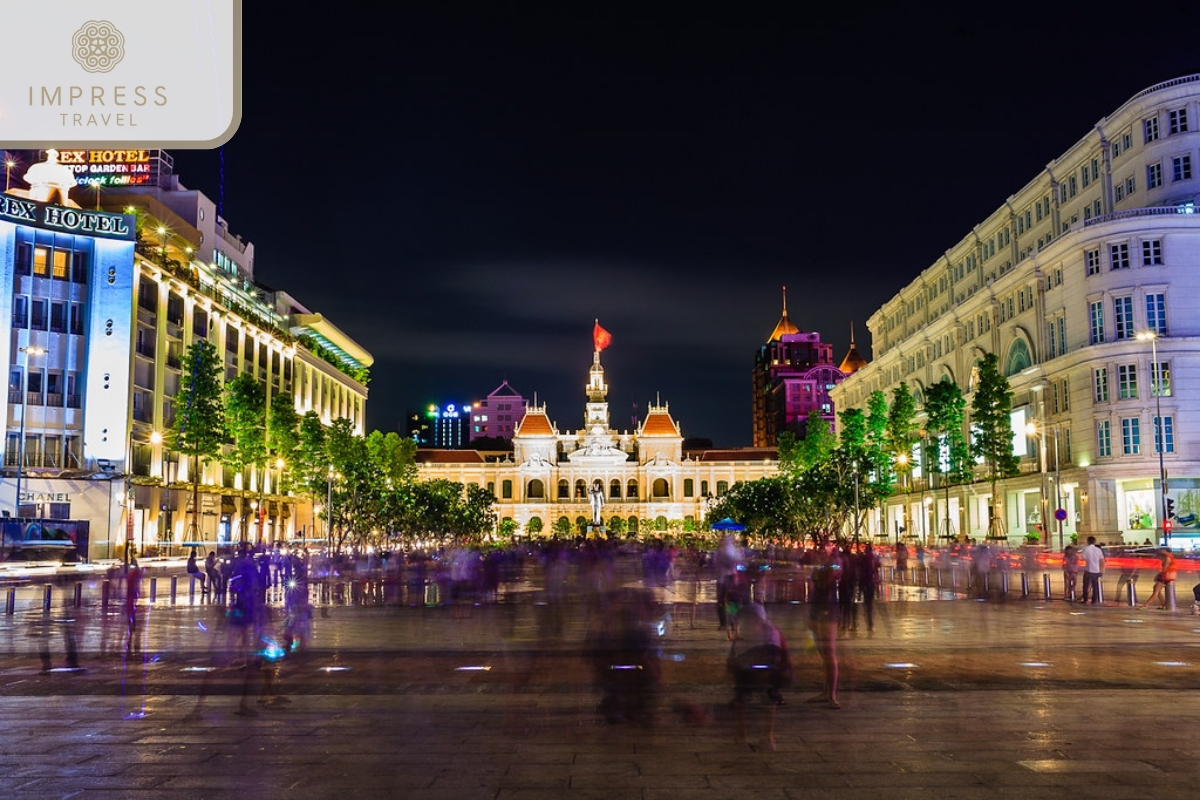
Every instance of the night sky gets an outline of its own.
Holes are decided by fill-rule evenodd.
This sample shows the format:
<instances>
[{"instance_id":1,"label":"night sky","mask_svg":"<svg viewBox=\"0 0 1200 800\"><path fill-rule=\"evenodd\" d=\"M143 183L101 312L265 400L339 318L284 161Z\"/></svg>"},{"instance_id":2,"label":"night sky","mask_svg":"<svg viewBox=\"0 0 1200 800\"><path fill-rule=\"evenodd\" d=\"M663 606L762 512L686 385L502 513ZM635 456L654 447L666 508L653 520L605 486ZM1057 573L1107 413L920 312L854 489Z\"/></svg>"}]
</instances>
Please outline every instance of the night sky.
<instances>
[{"instance_id":1,"label":"night sky","mask_svg":"<svg viewBox=\"0 0 1200 800\"><path fill-rule=\"evenodd\" d=\"M174 151L182 183L221 200L231 230L256 244L256 276L332 320L374 354L367 427L398 431L408 408L481 398L507 378L517 390L546 403L561 432L581 426L595 317L614 335L603 356L614 428L630 429L634 403L665 400L684 433L730 447L750 444L750 376L754 355L780 317L780 286L787 284L789 317L804 331L819 331L842 359L855 321L860 351L871 358L865 321L878 307L1133 94L1157 82L1200 71L1196 10L1158 6L1141 22L1136 6L1089 5L1070 13L1008 5L945 13L910 8L821 10L795 17L632 16L602 7L594 17L388 10L315 16L266 3L244 4L243 122L219 159L217 151Z\"/></svg>"}]
</instances>

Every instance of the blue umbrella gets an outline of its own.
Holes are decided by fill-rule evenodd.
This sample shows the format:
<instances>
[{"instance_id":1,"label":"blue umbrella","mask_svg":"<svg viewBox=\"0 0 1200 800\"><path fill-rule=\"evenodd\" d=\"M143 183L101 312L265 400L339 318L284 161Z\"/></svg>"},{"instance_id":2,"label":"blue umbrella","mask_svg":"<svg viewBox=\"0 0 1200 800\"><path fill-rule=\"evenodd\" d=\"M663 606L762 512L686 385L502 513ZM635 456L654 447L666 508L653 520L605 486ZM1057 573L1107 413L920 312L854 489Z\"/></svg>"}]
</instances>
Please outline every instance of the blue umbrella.
<instances>
[{"instance_id":1,"label":"blue umbrella","mask_svg":"<svg viewBox=\"0 0 1200 800\"><path fill-rule=\"evenodd\" d=\"M746 530L746 526L733 520L727 517L711 525L712 530L719 531L725 531L740 532Z\"/></svg>"}]
</instances>

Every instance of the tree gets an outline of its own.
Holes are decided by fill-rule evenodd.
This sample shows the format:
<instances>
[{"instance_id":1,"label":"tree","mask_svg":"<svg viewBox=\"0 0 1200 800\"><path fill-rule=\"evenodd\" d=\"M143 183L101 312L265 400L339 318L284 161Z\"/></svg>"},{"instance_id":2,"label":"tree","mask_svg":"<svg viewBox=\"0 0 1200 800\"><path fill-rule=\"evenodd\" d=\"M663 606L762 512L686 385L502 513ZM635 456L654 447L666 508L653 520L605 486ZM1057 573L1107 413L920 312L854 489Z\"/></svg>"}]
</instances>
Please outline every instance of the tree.
<instances>
[{"instance_id":1,"label":"tree","mask_svg":"<svg viewBox=\"0 0 1200 800\"><path fill-rule=\"evenodd\" d=\"M613 517L609 522L607 528L608 533L618 537L624 535L628 529L628 523L623 517Z\"/></svg>"},{"instance_id":2,"label":"tree","mask_svg":"<svg viewBox=\"0 0 1200 800\"><path fill-rule=\"evenodd\" d=\"M569 519L562 515L554 524L552 529L555 537L570 537L573 531L573 526Z\"/></svg>"},{"instance_id":3,"label":"tree","mask_svg":"<svg viewBox=\"0 0 1200 800\"><path fill-rule=\"evenodd\" d=\"M544 531L544 524L541 518L534 516L526 523L526 531L529 536L538 536Z\"/></svg>"},{"instance_id":4,"label":"tree","mask_svg":"<svg viewBox=\"0 0 1200 800\"><path fill-rule=\"evenodd\" d=\"M226 385L226 399L225 416L228 439L232 442L232 447L226 449L221 460L229 468L242 475L244 480L242 487L244 491L251 488L245 476L246 469L251 466L257 472L260 493L264 490L265 466L267 456L266 439L266 403L264 387L251 375L242 373ZM240 540L247 541L248 518L243 514Z\"/></svg>"},{"instance_id":5,"label":"tree","mask_svg":"<svg viewBox=\"0 0 1200 800\"><path fill-rule=\"evenodd\" d=\"M946 502L946 523L945 536L951 536L950 526L949 491L951 485L969 481L972 476L970 455L963 431L965 402L962 392L956 383L947 376L926 391L925 404L929 442L937 447L926 446L925 450L930 454L930 471L943 476Z\"/></svg>"},{"instance_id":6,"label":"tree","mask_svg":"<svg viewBox=\"0 0 1200 800\"><path fill-rule=\"evenodd\" d=\"M199 487L202 472L209 462L219 457L225 438L225 423L221 381L223 366L215 347L205 339L199 339L187 348L181 367L183 372L180 389L175 398L175 418L172 430L174 449L189 458L189 473L193 486L192 521L186 538L190 541L197 541L199 533Z\"/></svg>"},{"instance_id":7,"label":"tree","mask_svg":"<svg viewBox=\"0 0 1200 800\"><path fill-rule=\"evenodd\" d=\"M288 394L280 393L271 398L267 431L268 435L267 450L277 458L283 460L283 467L280 471L278 492L282 494L292 488L293 483L292 476L296 466L295 462L297 451L300 445L300 417L296 411L293 398Z\"/></svg>"},{"instance_id":8,"label":"tree","mask_svg":"<svg viewBox=\"0 0 1200 800\"><path fill-rule=\"evenodd\" d=\"M970 455L983 461L986 466L991 486L993 509L988 528L989 538L1005 538L1005 530L1002 515L1002 504L998 494L998 482L1018 474L1019 460L1012 450L1011 403L1012 396L1009 382L999 371L997 354L988 352L981 361L972 399L972 421L973 439L970 446Z\"/></svg>"},{"instance_id":9,"label":"tree","mask_svg":"<svg viewBox=\"0 0 1200 800\"><path fill-rule=\"evenodd\" d=\"M326 446L326 429L316 411L308 411L299 421L295 461L291 471L297 486L302 493L313 499L326 496L330 469L330 461Z\"/></svg>"},{"instance_id":10,"label":"tree","mask_svg":"<svg viewBox=\"0 0 1200 800\"><path fill-rule=\"evenodd\" d=\"M912 472L911 455L917 436L918 427L915 418L915 402L907 383L902 382L893 389L893 397L888 412L886 432L887 447L892 457L896 474L906 476Z\"/></svg>"},{"instance_id":11,"label":"tree","mask_svg":"<svg viewBox=\"0 0 1200 800\"><path fill-rule=\"evenodd\" d=\"M805 420L805 436L799 439L790 431L785 431L780 434L778 443L781 471L794 472L808 468L827 459L837 445L837 438L830 425L817 411L813 409Z\"/></svg>"}]
</instances>

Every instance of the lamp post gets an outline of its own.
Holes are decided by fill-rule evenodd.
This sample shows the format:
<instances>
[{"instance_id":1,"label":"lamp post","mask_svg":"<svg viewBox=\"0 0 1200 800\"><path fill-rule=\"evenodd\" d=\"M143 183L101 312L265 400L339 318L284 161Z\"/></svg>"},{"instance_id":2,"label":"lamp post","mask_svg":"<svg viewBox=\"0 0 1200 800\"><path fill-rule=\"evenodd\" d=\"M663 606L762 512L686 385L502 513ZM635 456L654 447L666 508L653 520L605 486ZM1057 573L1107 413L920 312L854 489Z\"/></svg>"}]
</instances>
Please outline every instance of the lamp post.
<instances>
[{"instance_id":1,"label":"lamp post","mask_svg":"<svg viewBox=\"0 0 1200 800\"><path fill-rule=\"evenodd\" d=\"M17 166L17 162L9 156L5 161L6 183L5 192L8 192L10 188L11 178L11 170Z\"/></svg>"},{"instance_id":2,"label":"lamp post","mask_svg":"<svg viewBox=\"0 0 1200 800\"><path fill-rule=\"evenodd\" d=\"M1044 428L1052 429L1054 438L1055 470L1055 504L1056 512L1061 506L1061 473L1059 447L1059 423L1043 420L1037 423L1031 422L1026 425L1026 435L1038 438L1041 480L1041 491L1042 525L1047 545L1051 544L1050 533L1047 520L1047 510L1048 501L1045 484L1047 477L1047 446ZM1064 533L1062 520L1058 520L1056 513L1056 518L1058 530L1059 550L1064 549Z\"/></svg>"},{"instance_id":3,"label":"lamp post","mask_svg":"<svg viewBox=\"0 0 1200 800\"><path fill-rule=\"evenodd\" d=\"M907 533L908 499L908 472L907 467L909 458L907 453L901 452L897 457L897 464L900 466L904 488L905 498L902 508L901 518L896 535L896 542L898 545L901 531Z\"/></svg>"},{"instance_id":4,"label":"lamp post","mask_svg":"<svg viewBox=\"0 0 1200 800\"><path fill-rule=\"evenodd\" d=\"M29 380L29 356L34 355L44 355L47 351L43 348L31 345L19 348L19 352L24 354L23 382L21 395L22 405L18 452L18 460L16 476L16 493L14 501L14 517L19 519L21 515L20 511L21 503L21 488L25 455L25 441L26 421L28 414Z\"/></svg>"},{"instance_id":5,"label":"lamp post","mask_svg":"<svg viewBox=\"0 0 1200 800\"><path fill-rule=\"evenodd\" d=\"M1155 413L1154 436L1157 451L1160 476L1160 490L1158 522L1163 546L1169 547L1170 532L1166 524L1166 514L1168 494L1167 476L1164 463L1165 433L1163 429L1161 409L1161 372L1157 357L1157 340L1161 337L1157 331L1143 331L1135 336L1140 341L1149 341L1152 349L1152 357L1150 373L1151 389L1155 399Z\"/></svg>"},{"instance_id":6,"label":"lamp post","mask_svg":"<svg viewBox=\"0 0 1200 800\"><path fill-rule=\"evenodd\" d=\"M166 480L165 448L162 448L164 437L161 432L155 430L150 433L150 442L152 446L160 449L160 487L159 496L160 504L160 518L158 526L158 533L157 537L161 547L165 538L163 529L162 516L167 507Z\"/></svg>"}]
</instances>

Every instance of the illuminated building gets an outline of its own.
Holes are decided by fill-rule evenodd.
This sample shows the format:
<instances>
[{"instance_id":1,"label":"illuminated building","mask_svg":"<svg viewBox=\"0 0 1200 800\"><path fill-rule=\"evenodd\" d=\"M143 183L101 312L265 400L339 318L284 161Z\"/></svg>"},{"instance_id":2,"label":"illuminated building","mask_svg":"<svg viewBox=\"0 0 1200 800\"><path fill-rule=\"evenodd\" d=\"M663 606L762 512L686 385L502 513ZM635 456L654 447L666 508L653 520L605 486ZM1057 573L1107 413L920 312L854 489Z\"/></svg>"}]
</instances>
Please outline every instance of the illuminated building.
<instances>
[{"instance_id":1,"label":"illuminated building","mask_svg":"<svg viewBox=\"0 0 1200 800\"><path fill-rule=\"evenodd\" d=\"M23 455L22 512L32 516L89 521L91 558L117 557L127 537L139 547L188 540L283 538L312 523L312 507L277 492L279 472L233 474L214 463L203 473L198 531L189 532L192 466L162 439L174 421L184 352L198 338L210 340L224 361L226 381L246 372L263 382L269 398L284 393L295 398L297 412L317 411L325 422L348 416L362 434L367 390L362 380L372 356L331 323L287 295L254 282L254 245L230 233L209 197L181 185L170 171L170 156L160 151L61 151L51 166L74 165L77 185L65 205L36 202L20 177L38 165L41 153L22 154L23 165L10 172L10 191L0 198L0 304L13 323L0 329L10 360L4 487L0 508L13 509L16 466ZM127 171L102 173L130 178L101 184L97 198L90 169L107 164Z\"/></svg>"},{"instance_id":2,"label":"illuminated building","mask_svg":"<svg viewBox=\"0 0 1200 800\"><path fill-rule=\"evenodd\" d=\"M524 415L528 401L505 380L483 400L475 402L471 408L471 424L469 438L472 442L481 438L511 439Z\"/></svg>"},{"instance_id":3,"label":"illuminated building","mask_svg":"<svg viewBox=\"0 0 1200 800\"><path fill-rule=\"evenodd\" d=\"M871 523L873 532L892 536L907 517L910 535L983 537L989 532L989 508L999 505L1004 532L1011 545L1038 534L1044 516L1055 550L1075 533L1110 542L1156 541L1161 524L1160 478L1169 474L1169 494L1176 503L1175 543L1191 545L1200 511L1200 320L1191 312L1200 289L1200 215L1195 213L1200 187L1200 74L1150 86L1084 132L1082 137L956 243L930 243L941 256L869 318L872 360L833 391L837 406L865 408L871 391L890 393L902 380L912 389L920 412L926 390L936 381L951 379L967 394L967 418L977 365L985 353L996 353L1013 390L1014 451L1021 457L1021 476L1002 482L997 504L981 471L972 485L943 488L915 451L913 481ZM1137 337L1148 330L1159 335L1153 346ZM1053 517L1056 507L1066 512L1061 528ZM1030 421L1041 435L1026 435Z\"/></svg>"},{"instance_id":4,"label":"illuminated building","mask_svg":"<svg viewBox=\"0 0 1200 800\"><path fill-rule=\"evenodd\" d=\"M800 331L788 317L785 286L781 318L756 354L753 373L752 440L755 447L769 447L777 445L779 436L785 429L803 438L809 414L815 411L832 426L836 415L829 391L844 378L844 373L834 364L832 346L821 341L818 333Z\"/></svg>"},{"instance_id":5,"label":"illuminated building","mask_svg":"<svg viewBox=\"0 0 1200 800\"><path fill-rule=\"evenodd\" d=\"M573 535L582 531L591 517L590 492L597 480L603 488L605 503L601 515L607 530L646 533L684 530L701 523L712 498L723 495L735 483L777 474L775 449L707 450L695 457L683 455L683 436L666 403L651 403L643 420L635 431L617 431L610 427L605 376L597 349L589 373L582 427L561 433L543 404L528 406L514 433L512 454L502 460L488 460L477 451L418 450L417 458L421 480L443 479L488 489L498 500L494 507L501 519L512 519L521 534L550 536L556 525L568 527Z\"/></svg>"}]
</instances>

